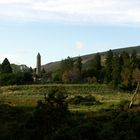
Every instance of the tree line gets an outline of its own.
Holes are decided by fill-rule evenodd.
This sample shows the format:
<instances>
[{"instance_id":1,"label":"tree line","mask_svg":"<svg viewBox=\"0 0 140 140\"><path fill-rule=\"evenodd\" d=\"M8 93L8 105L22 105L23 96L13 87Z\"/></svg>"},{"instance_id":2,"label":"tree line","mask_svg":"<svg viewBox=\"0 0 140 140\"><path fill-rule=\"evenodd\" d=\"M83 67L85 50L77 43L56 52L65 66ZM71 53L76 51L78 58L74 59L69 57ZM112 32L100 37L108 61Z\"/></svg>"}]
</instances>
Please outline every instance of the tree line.
<instances>
[{"instance_id":1,"label":"tree line","mask_svg":"<svg viewBox=\"0 0 140 140\"><path fill-rule=\"evenodd\" d=\"M115 88L120 88L125 89L132 90L135 85L136 80L135 79L134 74L135 76L135 72L136 68L139 74L140 72L140 59L135 50L133 50L131 54L128 53L124 51L121 53L115 53L111 50L109 50L106 54L105 61L103 62L101 58L101 54L99 53L95 54L94 58L90 61L87 68L84 68L81 57L75 58L74 59L69 57L61 61L61 65L60 69L56 71L51 73L51 78L53 82L73 83L105 83L109 84Z\"/></svg>"},{"instance_id":2,"label":"tree line","mask_svg":"<svg viewBox=\"0 0 140 140\"><path fill-rule=\"evenodd\" d=\"M32 74L32 70L31 68L29 69L21 69L18 71L14 71L8 59L6 57L2 63L1 65L0 63L0 85L17 85L31 83L33 82Z\"/></svg>"},{"instance_id":3,"label":"tree line","mask_svg":"<svg viewBox=\"0 0 140 140\"><path fill-rule=\"evenodd\" d=\"M106 54L104 60L100 57L102 57L100 53L95 54L92 60L89 61L88 64L84 64L82 59L80 56L76 58L67 57L67 58L61 61L60 68L55 71L49 72L49 73L44 70L46 69L42 69L41 77L40 77L42 80L38 82L42 82L63 83L105 83L110 85L115 88L119 88L123 89L132 90L136 85L136 83L139 79L136 78L140 77L140 58L135 50L133 50L131 54L128 53L124 51L121 53L115 53L111 50L109 50ZM0 66L0 84L3 85L26 84L35 82L33 80L35 74L35 70L32 70L32 68L24 69L15 72L12 67L8 59L6 57Z\"/></svg>"}]
</instances>

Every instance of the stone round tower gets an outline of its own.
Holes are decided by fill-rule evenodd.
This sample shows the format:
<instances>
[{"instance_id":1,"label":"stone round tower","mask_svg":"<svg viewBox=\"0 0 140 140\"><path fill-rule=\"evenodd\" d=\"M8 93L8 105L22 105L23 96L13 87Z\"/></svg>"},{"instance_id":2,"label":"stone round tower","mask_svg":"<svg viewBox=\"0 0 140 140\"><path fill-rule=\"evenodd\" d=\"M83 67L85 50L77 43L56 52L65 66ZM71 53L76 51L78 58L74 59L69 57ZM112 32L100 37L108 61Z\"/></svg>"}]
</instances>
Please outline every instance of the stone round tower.
<instances>
[{"instance_id":1,"label":"stone round tower","mask_svg":"<svg viewBox=\"0 0 140 140\"><path fill-rule=\"evenodd\" d=\"M40 53L38 53L37 58L36 73L36 74L39 78L41 75L41 57Z\"/></svg>"}]
</instances>

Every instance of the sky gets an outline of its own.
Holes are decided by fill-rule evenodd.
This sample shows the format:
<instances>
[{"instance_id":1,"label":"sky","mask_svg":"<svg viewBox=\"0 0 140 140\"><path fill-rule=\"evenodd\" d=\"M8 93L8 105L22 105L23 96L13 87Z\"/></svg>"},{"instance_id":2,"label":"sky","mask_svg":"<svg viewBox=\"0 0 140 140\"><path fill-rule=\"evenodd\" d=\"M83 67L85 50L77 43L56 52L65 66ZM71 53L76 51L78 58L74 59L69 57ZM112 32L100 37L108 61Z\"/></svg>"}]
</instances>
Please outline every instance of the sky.
<instances>
[{"instance_id":1,"label":"sky","mask_svg":"<svg viewBox=\"0 0 140 140\"><path fill-rule=\"evenodd\" d=\"M71 57L100 52L107 51L111 49L121 48L140 45L140 0L0 0L0 64L5 58L9 58L10 63L20 64L24 64L28 66L35 67L36 65L36 57L38 52L41 54L42 64L50 63L51 62L61 60L69 56Z\"/></svg>"}]
</instances>

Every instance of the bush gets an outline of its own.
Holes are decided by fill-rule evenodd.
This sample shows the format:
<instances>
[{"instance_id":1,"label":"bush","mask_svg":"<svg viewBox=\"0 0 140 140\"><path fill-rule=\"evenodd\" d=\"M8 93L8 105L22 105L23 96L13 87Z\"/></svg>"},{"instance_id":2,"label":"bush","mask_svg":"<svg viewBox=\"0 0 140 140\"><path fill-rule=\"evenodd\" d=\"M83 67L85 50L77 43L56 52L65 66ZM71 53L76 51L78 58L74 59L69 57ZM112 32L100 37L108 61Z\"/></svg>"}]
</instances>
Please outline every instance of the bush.
<instances>
[{"instance_id":1,"label":"bush","mask_svg":"<svg viewBox=\"0 0 140 140\"><path fill-rule=\"evenodd\" d=\"M38 102L37 106L34 112L32 117L31 117L27 123L27 128L28 132L33 132L28 134L31 138L32 139L44 139L44 137L49 137L49 135L51 135L56 132L58 128L60 128L64 125L66 120L69 113L67 106L66 100L66 96L64 96L64 90L58 88L54 88L49 90L48 95L45 94L44 97L44 99L39 101ZM35 133L34 135L32 134Z\"/></svg>"},{"instance_id":2,"label":"bush","mask_svg":"<svg viewBox=\"0 0 140 140\"><path fill-rule=\"evenodd\" d=\"M76 105L80 104L83 105L91 105L100 104L100 102L96 100L97 99L93 96L89 95L84 97L82 96L76 96L68 100L68 103Z\"/></svg>"},{"instance_id":3,"label":"bush","mask_svg":"<svg viewBox=\"0 0 140 140\"><path fill-rule=\"evenodd\" d=\"M76 126L72 128L70 128L62 129L64 130L59 132L55 135L54 135L52 139L55 140L67 140L65 139L70 140L94 140L92 139L97 140L99 140L99 136L97 134L97 130L96 126L93 123L87 122Z\"/></svg>"}]
</instances>

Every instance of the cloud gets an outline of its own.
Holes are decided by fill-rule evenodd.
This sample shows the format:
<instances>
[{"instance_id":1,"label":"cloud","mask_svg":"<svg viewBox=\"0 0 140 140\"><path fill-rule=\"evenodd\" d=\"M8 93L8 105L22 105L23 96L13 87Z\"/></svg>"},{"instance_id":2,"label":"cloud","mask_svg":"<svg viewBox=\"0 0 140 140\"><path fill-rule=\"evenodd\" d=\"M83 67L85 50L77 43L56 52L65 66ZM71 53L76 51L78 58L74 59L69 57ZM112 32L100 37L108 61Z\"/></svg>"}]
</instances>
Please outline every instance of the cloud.
<instances>
[{"instance_id":1,"label":"cloud","mask_svg":"<svg viewBox=\"0 0 140 140\"><path fill-rule=\"evenodd\" d=\"M89 24L139 24L140 22L140 1L138 0L85 0L69 0L71 1L65 0L0 0L0 18L9 18L18 20L31 21L45 21L66 23Z\"/></svg>"},{"instance_id":2,"label":"cloud","mask_svg":"<svg viewBox=\"0 0 140 140\"><path fill-rule=\"evenodd\" d=\"M26 55L32 52L31 50L23 48L19 48L16 52L17 54L24 55L22 54Z\"/></svg>"},{"instance_id":3,"label":"cloud","mask_svg":"<svg viewBox=\"0 0 140 140\"><path fill-rule=\"evenodd\" d=\"M82 42L78 41L77 41L75 45L75 47L77 50L81 50L84 46Z\"/></svg>"}]
</instances>

